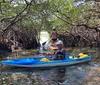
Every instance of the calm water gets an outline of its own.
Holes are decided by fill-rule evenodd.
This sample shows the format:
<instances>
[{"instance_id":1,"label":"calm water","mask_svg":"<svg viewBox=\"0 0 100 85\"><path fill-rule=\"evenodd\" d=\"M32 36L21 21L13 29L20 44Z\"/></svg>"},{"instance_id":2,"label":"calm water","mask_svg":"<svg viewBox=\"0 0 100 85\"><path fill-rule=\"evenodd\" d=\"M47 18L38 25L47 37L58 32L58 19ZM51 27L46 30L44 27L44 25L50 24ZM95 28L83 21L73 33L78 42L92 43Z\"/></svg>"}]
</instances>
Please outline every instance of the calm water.
<instances>
[{"instance_id":1,"label":"calm water","mask_svg":"<svg viewBox=\"0 0 100 85\"><path fill-rule=\"evenodd\" d=\"M96 48L91 48L93 49L87 48L68 48L66 49L68 53L68 54L75 55L76 55L81 52L88 52L89 55L93 56L92 61L87 63L84 63L76 65L60 67L41 68L14 68L4 67L0 66L0 85L100 85L100 66L98 61L100 60L99 57L100 53L100 49ZM20 57L31 55L33 54L34 50L30 50L22 52L21 52L19 57L22 56ZM95 61L96 59L96 63Z\"/></svg>"}]
</instances>

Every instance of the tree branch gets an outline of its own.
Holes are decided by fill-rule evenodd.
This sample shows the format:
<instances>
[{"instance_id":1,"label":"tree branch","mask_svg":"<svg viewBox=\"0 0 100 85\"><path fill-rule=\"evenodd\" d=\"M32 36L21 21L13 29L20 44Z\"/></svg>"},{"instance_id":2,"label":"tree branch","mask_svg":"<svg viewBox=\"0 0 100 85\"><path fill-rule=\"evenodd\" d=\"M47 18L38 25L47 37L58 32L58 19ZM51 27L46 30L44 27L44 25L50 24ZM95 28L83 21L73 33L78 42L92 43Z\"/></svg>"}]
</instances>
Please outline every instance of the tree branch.
<instances>
[{"instance_id":1,"label":"tree branch","mask_svg":"<svg viewBox=\"0 0 100 85\"><path fill-rule=\"evenodd\" d=\"M58 10L57 11L57 12L64 16L69 20L72 21L70 18L70 17L63 13Z\"/></svg>"},{"instance_id":2,"label":"tree branch","mask_svg":"<svg viewBox=\"0 0 100 85\"><path fill-rule=\"evenodd\" d=\"M55 16L68 24L75 26L74 25L74 24L65 20L64 19L60 17L55 14Z\"/></svg>"},{"instance_id":3,"label":"tree branch","mask_svg":"<svg viewBox=\"0 0 100 85\"><path fill-rule=\"evenodd\" d=\"M19 19L18 19L23 12L27 9L28 9L28 6L29 8L31 4L28 4L26 2L26 7L18 14L16 16L4 29L3 30L4 33L5 31L10 29L10 26L14 25L15 23L19 21L23 18L24 18L25 15ZM31 3L33 1L29 2ZM27 0L25 0L25 1L26 1Z\"/></svg>"}]
</instances>

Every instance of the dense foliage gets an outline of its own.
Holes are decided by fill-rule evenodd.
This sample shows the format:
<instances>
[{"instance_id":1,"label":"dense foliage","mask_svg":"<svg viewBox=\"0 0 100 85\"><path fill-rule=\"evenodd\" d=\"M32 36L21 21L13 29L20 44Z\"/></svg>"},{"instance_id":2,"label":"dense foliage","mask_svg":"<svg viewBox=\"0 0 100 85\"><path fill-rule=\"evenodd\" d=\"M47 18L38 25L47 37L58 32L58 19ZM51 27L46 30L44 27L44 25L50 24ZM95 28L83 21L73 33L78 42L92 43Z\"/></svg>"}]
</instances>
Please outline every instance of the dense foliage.
<instances>
[{"instance_id":1,"label":"dense foliage","mask_svg":"<svg viewBox=\"0 0 100 85\"><path fill-rule=\"evenodd\" d=\"M91 15L87 15L90 13L87 13L88 9L90 9L94 8L93 6L95 3L91 1L92 2L88 2L73 0L4 0L0 2L0 12L1 24L6 24L6 25L2 27L3 31L10 29L10 27L14 26L14 25L19 28L19 27L24 28L32 28L36 29L36 28L40 30L41 29L46 29L48 30L53 28L51 27L56 27L58 29L62 28L65 32L65 30L70 28L71 25L75 25L78 23L76 22L81 22L85 21L86 24L86 18L84 21L84 17L88 17ZM91 21L95 22L92 20L91 20Z\"/></svg>"},{"instance_id":2,"label":"dense foliage","mask_svg":"<svg viewBox=\"0 0 100 85\"><path fill-rule=\"evenodd\" d=\"M56 28L58 32L58 33L63 34L70 33L74 30L72 29L80 28L76 30L81 30L81 27L84 27L89 30L92 29L96 30L98 23L99 25L100 19L100 11L99 9L100 3L90 0L1 0L0 3L0 29L1 39L11 39L12 37L17 41L19 41L25 45L33 43L34 39L38 39L38 35L41 30L44 30L51 31L52 28ZM80 36L86 40L86 36L85 38L84 35L81 34L77 36ZM74 34L75 36L75 31ZM94 36L93 34L92 36Z\"/></svg>"}]
</instances>

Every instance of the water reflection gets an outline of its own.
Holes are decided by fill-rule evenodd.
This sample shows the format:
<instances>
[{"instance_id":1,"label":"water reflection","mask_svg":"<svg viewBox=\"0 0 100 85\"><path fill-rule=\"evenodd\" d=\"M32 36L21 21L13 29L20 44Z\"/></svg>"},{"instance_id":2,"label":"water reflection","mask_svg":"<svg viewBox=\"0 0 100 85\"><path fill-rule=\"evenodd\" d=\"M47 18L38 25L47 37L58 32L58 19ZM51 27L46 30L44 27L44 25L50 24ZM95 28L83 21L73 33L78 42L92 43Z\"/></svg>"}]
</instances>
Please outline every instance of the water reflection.
<instances>
[{"instance_id":1,"label":"water reflection","mask_svg":"<svg viewBox=\"0 0 100 85\"><path fill-rule=\"evenodd\" d=\"M52 75L52 80L53 80L58 83L61 84L66 80L66 68L64 67L59 67L52 70L52 74L51 77Z\"/></svg>"}]
</instances>

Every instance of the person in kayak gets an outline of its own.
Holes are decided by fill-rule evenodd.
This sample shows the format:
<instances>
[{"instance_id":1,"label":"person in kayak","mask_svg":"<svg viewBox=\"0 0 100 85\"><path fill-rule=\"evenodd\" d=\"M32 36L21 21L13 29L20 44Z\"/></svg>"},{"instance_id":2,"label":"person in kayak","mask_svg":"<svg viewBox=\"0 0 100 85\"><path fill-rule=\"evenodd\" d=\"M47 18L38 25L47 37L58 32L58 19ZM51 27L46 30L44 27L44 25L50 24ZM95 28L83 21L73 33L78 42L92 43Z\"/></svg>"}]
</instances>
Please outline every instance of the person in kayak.
<instances>
[{"instance_id":1,"label":"person in kayak","mask_svg":"<svg viewBox=\"0 0 100 85\"><path fill-rule=\"evenodd\" d=\"M56 44L58 49L55 51L54 52L54 58L52 59L56 60L65 59L66 53L65 49L63 47L63 43L60 39Z\"/></svg>"},{"instance_id":2,"label":"person in kayak","mask_svg":"<svg viewBox=\"0 0 100 85\"><path fill-rule=\"evenodd\" d=\"M46 53L48 55L55 55L51 58L54 60L61 60L65 59L66 53L65 49L63 47L63 43L60 39L56 44L57 48L54 52Z\"/></svg>"},{"instance_id":3,"label":"person in kayak","mask_svg":"<svg viewBox=\"0 0 100 85\"><path fill-rule=\"evenodd\" d=\"M57 32L55 28L53 28L52 33L51 31L50 37L52 40L53 41L57 41Z\"/></svg>"}]
</instances>

